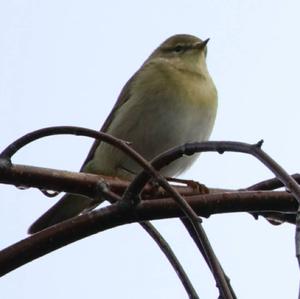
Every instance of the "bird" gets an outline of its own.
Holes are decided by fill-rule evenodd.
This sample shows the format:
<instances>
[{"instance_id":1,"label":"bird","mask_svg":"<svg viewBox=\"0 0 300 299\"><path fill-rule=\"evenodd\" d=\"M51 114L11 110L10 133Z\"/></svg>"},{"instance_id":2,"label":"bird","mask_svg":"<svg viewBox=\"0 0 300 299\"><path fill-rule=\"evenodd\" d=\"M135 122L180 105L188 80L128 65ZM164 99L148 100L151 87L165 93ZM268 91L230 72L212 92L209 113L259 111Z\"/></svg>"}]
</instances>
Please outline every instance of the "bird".
<instances>
[{"instance_id":1,"label":"bird","mask_svg":"<svg viewBox=\"0 0 300 299\"><path fill-rule=\"evenodd\" d=\"M208 71L206 61L208 39L204 40L189 34L177 34L168 38L153 51L138 70L129 80L122 89L118 98L109 115L100 130L130 143L132 148L148 160L171 148L191 142L208 141L215 123L218 103L217 89ZM82 172L115 177L131 181L142 169L137 163L118 149L104 142L96 140L92 146L80 170ZM33 234L58 223L78 215L91 206L91 199L82 195L66 193L59 201L32 224L28 230L28 234ZM164 168L160 172L163 176L173 177L177 176L189 168L197 160L198 155L184 156Z\"/></svg>"}]
</instances>

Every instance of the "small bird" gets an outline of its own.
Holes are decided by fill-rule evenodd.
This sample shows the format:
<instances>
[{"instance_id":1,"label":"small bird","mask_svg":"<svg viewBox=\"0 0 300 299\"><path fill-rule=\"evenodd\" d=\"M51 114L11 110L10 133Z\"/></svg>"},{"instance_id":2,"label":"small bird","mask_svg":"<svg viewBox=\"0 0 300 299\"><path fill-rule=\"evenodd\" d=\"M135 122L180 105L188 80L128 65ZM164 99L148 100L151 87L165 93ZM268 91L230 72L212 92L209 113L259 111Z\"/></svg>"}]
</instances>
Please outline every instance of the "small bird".
<instances>
[{"instance_id":1,"label":"small bird","mask_svg":"<svg viewBox=\"0 0 300 299\"><path fill-rule=\"evenodd\" d=\"M207 69L206 60L208 39L203 41L195 36L184 34L179 34L170 37L159 46L148 58L141 67L129 80L123 88L116 103L102 127L101 131L130 142L131 146L146 159L150 160L159 154L169 149L189 142L204 141L208 140L214 125L217 109L217 90ZM118 149L104 142L95 141L82 167L81 172L117 177L127 180L131 180L141 171L141 167L134 161ZM31 234L79 214L90 207L92 201L88 198L78 194L65 194L57 203L31 225L28 231ZM169 177L176 176L189 168L196 159L198 155L184 156L161 170L161 174Z\"/></svg>"}]
</instances>

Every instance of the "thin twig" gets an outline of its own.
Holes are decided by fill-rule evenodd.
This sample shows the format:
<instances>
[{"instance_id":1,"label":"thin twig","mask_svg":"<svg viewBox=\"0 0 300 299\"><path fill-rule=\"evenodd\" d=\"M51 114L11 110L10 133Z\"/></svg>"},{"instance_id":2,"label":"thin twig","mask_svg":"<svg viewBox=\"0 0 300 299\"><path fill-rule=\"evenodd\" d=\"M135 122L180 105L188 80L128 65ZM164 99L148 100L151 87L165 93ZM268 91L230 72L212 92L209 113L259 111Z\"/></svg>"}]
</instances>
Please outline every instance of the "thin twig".
<instances>
[{"instance_id":1,"label":"thin twig","mask_svg":"<svg viewBox=\"0 0 300 299\"><path fill-rule=\"evenodd\" d=\"M279 188L284 187L284 185L277 177L259 182L253 185L243 189L239 189L242 190L254 191L261 190L274 190ZM296 180L297 183L300 183L300 174L297 173L290 176Z\"/></svg>"},{"instance_id":2,"label":"thin twig","mask_svg":"<svg viewBox=\"0 0 300 299\"><path fill-rule=\"evenodd\" d=\"M157 176L156 181L173 197L176 202L186 215L193 227L200 243L202 244L203 251L202 252L204 255L210 269L213 274L222 297L228 299L234 298L235 295L231 292L231 287L229 287L227 279L225 274L215 254L204 230L201 224L201 220L190 206L178 192L173 188L169 184L166 179L161 176ZM150 177L144 171L134 179L132 183L125 192L123 196L124 202L131 200L132 198L136 198L141 191L144 185L146 184ZM154 163L158 160L155 158L152 162L156 169L161 169L161 167Z\"/></svg>"},{"instance_id":3,"label":"thin twig","mask_svg":"<svg viewBox=\"0 0 300 299\"><path fill-rule=\"evenodd\" d=\"M195 231L191 225L190 220L189 222L186 218L182 217L181 220L181 221L186 228L190 235L191 236L200 252L204 257L205 258L207 258L204 252L204 249L201 242L200 242L195 233ZM232 295L234 299L236 299L237 298L232 287L230 283L230 280L226 275L223 269L221 270L223 271L225 278L226 276L227 283L230 289ZM205 261L208 263L209 265L209 261Z\"/></svg>"},{"instance_id":4,"label":"thin twig","mask_svg":"<svg viewBox=\"0 0 300 299\"><path fill-rule=\"evenodd\" d=\"M290 213L270 212L258 212L254 213L250 213L255 217L256 220L259 215L264 217L265 218L270 222L275 225L281 224L287 222L293 224L297 223L296 222L296 213ZM284 185L277 177L259 182L253 185L246 188L239 189L239 191L259 191L274 190L283 187ZM299 184L300 180L300 176L298 173L291 175Z\"/></svg>"},{"instance_id":5,"label":"thin twig","mask_svg":"<svg viewBox=\"0 0 300 299\"><path fill-rule=\"evenodd\" d=\"M200 299L190 280L184 269L172 249L168 243L154 226L148 221L138 222L141 226L150 236L154 240L166 257L176 273L187 293L190 299ZM110 203L113 204L121 201L123 199L119 196L115 196L113 200L111 196Z\"/></svg>"},{"instance_id":6,"label":"thin twig","mask_svg":"<svg viewBox=\"0 0 300 299\"><path fill-rule=\"evenodd\" d=\"M162 164L164 166L179 158L183 155L191 155L197 152L210 151L216 151L222 154L226 151L239 152L250 154L257 158L259 160L274 173L274 174L294 196L298 202L298 209L296 217L296 227L295 238L296 256L298 261L299 267L300 265L300 194L300 188L296 180L292 177L274 160L261 149L262 141L261 141L256 144L252 145L247 144L238 142L205 142L199 143L187 144L181 147L170 150L162 154L153 161L153 165L157 168L157 164ZM300 299L300 292L299 297Z\"/></svg>"},{"instance_id":7,"label":"thin twig","mask_svg":"<svg viewBox=\"0 0 300 299\"><path fill-rule=\"evenodd\" d=\"M233 299L234 297L231 291L221 266L216 256L204 230L201 223L201 220L191 207L181 195L173 188L169 184L165 179L162 179L157 182L174 198L176 202L185 214L188 215L188 218L193 227L198 238L201 243L204 250L203 250L206 256L206 261L208 261L208 265L215 279L221 295L225 299Z\"/></svg>"},{"instance_id":8,"label":"thin twig","mask_svg":"<svg viewBox=\"0 0 300 299\"><path fill-rule=\"evenodd\" d=\"M295 242L296 256L298 261L298 265L300 268L300 188L298 184L295 179L288 174L280 165L263 151L261 149L259 145L254 148L254 156L256 157L273 172L276 176L294 196L298 203L298 208L296 217L296 221ZM300 290L299 288L298 298L300 299Z\"/></svg>"},{"instance_id":9,"label":"thin twig","mask_svg":"<svg viewBox=\"0 0 300 299\"><path fill-rule=\"evenodd\" d=\"M193 286L180 263L175 254L173 253L172 249L159 232L151 223L147 221L148 222L140 222L140 224L148 233L155 241L162 251L166 256L180 279L188 294L190 299L199 299L199 297Z\"/></svg>"}]
</instances>

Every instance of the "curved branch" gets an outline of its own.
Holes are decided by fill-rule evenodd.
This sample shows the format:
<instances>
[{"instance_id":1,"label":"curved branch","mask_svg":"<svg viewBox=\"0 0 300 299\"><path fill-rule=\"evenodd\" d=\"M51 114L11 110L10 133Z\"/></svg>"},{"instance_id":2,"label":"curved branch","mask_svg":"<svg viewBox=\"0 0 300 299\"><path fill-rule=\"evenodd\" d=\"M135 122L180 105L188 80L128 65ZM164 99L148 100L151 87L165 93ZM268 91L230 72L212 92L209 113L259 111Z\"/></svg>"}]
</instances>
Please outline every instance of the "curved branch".
<instances>
[{"instance_id":1,"label":"curved branch","mask_svg":"<svg viewBox=\"0 0 300 299\"><path fill-rule=\"evenodd\" d=\"M4 249L0 253L0 275L4 275L13 270L25 264L46 254L71 243L96 233L121 225L129 223L168 218L185 216L171 197L157 200L145 200L135 207L127 208L122 205L115 204L71 219L58 224L18 242ZM297 203L293 197L287 192L273 191L260 191L258 192L238 192L214 194L210 194L186 197L188 204L200 215L206 217L213 214L231 212L271 211L294 212L297 210Z\"/></svg>"},{"instance_id":2,"label":"curved branch","mask_svg":"<svg viewBox=\"0 0 300 299\"><path fill-rule=\"evenodd\" d=\"M140 155L125 142L108 134L84 128L63 126L61 127L53 127L41 129L30 133L20 138L7 147L0 155L0 166L4 171L11 167L12 168L11 159L14 154L23 147L33 141L48 136L60 134L71 134L92 137L103 141L113 145L124 152L135 161L144 169L152 174L153 176L158 177L159 175L147 160ZM169 260L172 264L188 293L193 295L194 298L199 298L183 270L183 269L173 253L167 245L167 242L164 241L165 246L163 250ZM98 181L96 185L95 195L91 198L98 198L100 196L111 201L116 201L116 197L107 187L104 181ZM148 226L145 222L143 227L151 234L152 238L156 237L155 241L158 243L158 239L160 240L159 244L162 244L163 240L162 236L158 235L157 231L151 229L150 224ZM44 194L44 185L41 190ZM36 179L40 180L41 176Z\"/></svg>"},{"instance_id":3,"label":"curved branch","mask_svg":"<svg viewBox=\"0 0 300 299\"><path fill-rule=\"evenodd\" d=\"M122 150L137 162L142 168L145 171L155 178L160 185L168 192L172 195L174 199L184 212L186 216L191 222L200 240L202 239L208 240L205 235L205 233L196 214L176 190L172 188L165 178L159 174L153 166L133 149L129 147L126 143L108 134L84 128L76 127L54 127L41 129L30 133L20 138L7 147L0 155L1 160L10 161L12 155L18 151L21 148L31 142L40 138L47 136L59 134L67 134L82 135L91 137L102 140L111 144ZM224 276L213 252L211 247L207 242L207 250L204 250L205 253L212 256L208 259L210 262L210 268L212 269L221 292L226 298L232 298ZM131 206L136 203L136 196L128 196L128 194L133 195L127 192L124 195L122 202L124 204L128 204ZM102 197L106 195L102 191Z\"/></svg>"},{"instance_id":4,"label":"curved branch","mask_svg":"<svg viewBox=\"0 0 300 299\"><path fill-rule=\"evenodd\" d=\"M273 160L261 149L262 142L253 145L237 142L208 142L188 144L173 149L162 154L151 162L154 168L144 159L133 150L126 144L117 140L120 147L126 151L128 155L134 159L143 167L144 171L139 175L135 179L124 194L125 201L122 201L123 208L125 207L124 203L129 203L135 195L139 194L146 183L149 179L149 175L153 176L164 189L171 194L193 224L200 240L204 240L205 236L200 224L197 216L176 190L173 189L169 184L155 169L159 169L167 165L184 155L191 155L197 152L210 151L216 151L223 154L226 151L241 152L253 155L269 168L284 184L289 189L300 203L300 188L294 179L290 176ZM218 285L222 285L221 288L226 297L231 298L227 285L219 265L216 261L208 243L202 241L204 246L206 254L212 255L210 267L215 270L212 272L217 275ZM300 214L297 212L296 225L297 223L296 236L296 252L299 262L300 252ZM2 153L0 157L7 160L9 153L13 154L16 150L18 144L23 146L24 140L19 140L14 145L8 148ZM87 134L93 137L102 139L107 137L100 136L99 132L91 130L79 128L74 128L82 134L82 130ZM62 128L55 128L58 130L62 130ZM0 163L2 167L5 164Z\"/></svg>"}]
</instances>

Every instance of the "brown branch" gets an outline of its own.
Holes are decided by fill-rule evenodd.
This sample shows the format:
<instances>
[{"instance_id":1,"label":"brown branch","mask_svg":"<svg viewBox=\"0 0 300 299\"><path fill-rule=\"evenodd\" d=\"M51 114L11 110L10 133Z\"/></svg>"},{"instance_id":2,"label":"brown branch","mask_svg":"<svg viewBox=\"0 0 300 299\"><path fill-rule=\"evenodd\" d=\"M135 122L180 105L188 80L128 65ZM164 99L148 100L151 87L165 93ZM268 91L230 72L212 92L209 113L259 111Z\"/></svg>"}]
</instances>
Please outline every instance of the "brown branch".
<instances>
[{"instance_id":1,"label":"brown branch","mask_svg":"<svg viewBox=\"0 0 300 299\"><path fill-rule=\"evenodd\" d=\"M138 163L146 173L148 173L155 178L158 183L167 191L172 195L174 199L184 212L187 218L191 221L198 236L206 244L204 252L209 256L210 266L215 277L221 293L227 298L232 298L224 276L220 268L220 266L205 235L205 233L196 214L185 201L179 193L169 184L165 178L160 175L152 165L134 150L128 146L125 142L105 133L78 127L69 127L54 127L41 129L30 133L20 138L7 147L0 155L1 161L10 162L12 156L21 148L33 141L46 136L61 134L71 134L92 137L109 143L115 146L124 152ZM133 205L137 197L128 197L128 192L124 196L125 200L121 203ZM104 186L97 184L101 196L106 196L105 191L106 188L99 188Z\"/></svg>"},{"instance_id":2,"label":"brown branch","mask_svg":"<svg viewBox=\"0 0 300 299\"><path fill-rule=\"evenodd\" d=\"M255 157L259 160L276 175L277 178L290 190L300 204L300 188L295 180L274 160L261 149L262 141L261 141L254 145L238 142L197 142L183 145L169 150L161 154L153 160L151 164L157 169L160 169L166 166L185 155L189 156L201 152L214 151L221 154L226 151L244 153L249 154ZM227 298L232 298L230 290L225 278L223 271L217 259L214 254L210 245L200 225L196 223L196 219L192 212L188 214L201 243L202 250L208 258L210 268L211 268L217 282L221 286L220 290L224 292L223 295ZM143 187L149 179L149 175L144 171L134 179L132 183L126 191L124 197L133 198L140 193ZM296 255L300 267L300 208L298 209L296 219ZM173 190L169 190L174 198L183 209L184 207L184 203L176 194ZM163 182L159 183L167 190L168 186L164 186Z\"/></svg>"},{"instance_id":3,"label":"brown branch","mask_svg":"<svg viewBox=\"0 0 300 299\"><path fill-rule=\"evenodd\" d=\"M270 223L277 225L286 222L293 224L297 223L296 222L296 213L291 214L274 212L259 212L255 213L251 213L256 219L258 216L262 216L267 219ZM264 191L270 190L274 190L279 188L284 187L284 185L277 177L259 182L253 185L246 188L240 189L238 190L241 191L251 191L266 190ZM300 180L300 175L296 173L290 176L299 184Z\"/></svg>"},{"instance_id":4,"label":"brown branch","mask_svg":"<svg viewBox=\"0 0 300 299\"><path fill-rule=\"evenodd\" d=\"M116 147L125 153L134 160L145 170L155 177L160 179L160 181L166 185L175 195L175 196L182 204L183 209L186 210L187 217L193 222L191 217L195 216L192 210L189 210L189 206L185 206L185 201L181 197L168 183L152 166L151 164L133 149L127 143L108 134L84 128L76 127L69 127L53 127L41 129L30 133L18 139L8 146L0 155L0 165L3 169L7 169L11 163L12 156L20 149L31 142L44 137L59 134L71 134L92 137L110 144ZM172 265L178 262L176 274L182 275L180 277L189 295L192 294L195 299L199 297L198 296L193 288L190 288L191 284L188 280L184 282L183 280L186 279L186 274L182 272L182 268L177 259L174 259L174 255L172 251L169 250L167 256L170 261L172 261ZM111 192L103 182L97 182L96 195L94 199L101 197L111 201L117 201L117 196ZM151 230L150 223L148 227L148 232L151 231L151 237L155 236L162 241L162 237L157 234L156 230ZM48 191L43 188L42 192L47 195ZM165 245L163 252L167 253L168 249ZM134 204L134 201L126 203Z\"/></svg>"},{"instance_id":5,"label":"brown branch","mask_svg":"<svg viewBox=\"0 0 300 299\"><path fill-rule=\"evenodd\" d=\"M96 138L104 139L125 151L128 155L134 159L142 166L144 170L132 183L126 191L124 196L125 200L120 201L125 208L126 202L131 204L133 199L140 193L144 185L149 179L149 175L153 176L157 181L175 200L192 223L204 250L205 254L208 258L210 267L215 277L221 293L225 298L232 298L231 294L224 276L224 274L215 256L195 213L178 192L170 186L168 182L142 157L129 147L126 143L119 140L113 140L112 136L106 136L103 133L81 128L73 128L78 135L84 135ZM159 169L184 155L191 155L197 152L208 151L216 151L220 153L226 151L241 152L250 154L256 157L270 169L284 184L300 202L300 188L294 179L290 176L273 160L264 152L260 148L262 141L255 145L251 145L237 142L205 142L201 143L188 144L171 150L161 155L152 162L155 167ZM21 138L3 152L1 156L3 159L0 164L3 169L7 169L7 163L11 155L19 148L28 143L30 139L34 140L38 136L34 136L37 131ZM299 242L300 238L299 234L300 216L297 212L296 224L297 222L296 237L296 250L299 262L300 250ZM106 185L97 183L98 196L100 191L101 196L109 196L114 194L105 194L106 189ZM51 128L52 136L54 131L58 134L65 129L71 129L68 127L63 128ZM49 129L39 130L39 133L44 132L44 137L49 135Z\"/></svg>"},{"instance_id":6,"label":"brown branch","mask_svg":"<svg viewBox=\"0 0 300 299\"><path fill-rule=\"evenodd\" d=\"M25 189L32 187L40 189L45 189L63 192L73 193L85 195L92 198L99 196L99 182L104 183L108 189L118 194L122 194L130 184L130 181L125 181L115 177L102 176L86 173L80 173L54 169L31 166L14 164L7 164L5 160L0 160L0 183L5 184L13 185L17 187L19 186ZM159 190L150 185L146 185L143 191L143 196L150 197L154 196L157 198L166 196L166 192L163 190ZM183 195L193 195L198 192L189 186L176 186L176 190Z\"/></svg>"},{"instance_id":7,"label":"brown branch","mask_svg":"<svg viewBox=\"0 0 300 299\"><path fill-rule=\"evenodd\" d=\"M267 168L271 170L274 174L281 182L293 195L298 200L298 208L296 216L296 233L295 237L296 245L296 254L299 266L300 266L300 195L300 187L295 179L291 176L274 160L265 152L261 148L263 141L261 141L254 145L238 142L206 142L186 144L182 146L174 148L163 153L154 159L151 163L158 169L167 165L185 155L192 155L196 153L211 151L217 152L221 154L227 151L232 152L237 152L249 154L253 156L263 163ZM141 175L141 179L147 180L147 174ZM139 181L137 177L135 181ZM137 186L131 188L139 188Z\"/></svg>"},{"instance_id":8,"label":"brown branch","mask_svg":"<svg viewBox=\"0 0 300 299\"><path fill-rule=\"evenodd\" d=\"M295 203L292 197L286 192L271 192L267 193L263 192L245 192L241 193L230 193L194 196L187 199L188 201L196 211L202 211L204 217L213 213L219 213L235 211L252 210L255 202L261 206L254 210L263 210L273 206L274 210L279 209L291 212L295 210ZM68 177L72 182L72 178L76 179L81 187L88 193L91 189L97 192L97 185L99 181L99 177L94 175L63 172L53 170L49 171L33 167L19 166L13 165L7 169L12 172L11 178L27 177L27 183L33 182L35 184L41 183L35 180L35 174L38 177L42 173L44 177L44 182L48 182L49 177L53 182L47 187L55 190L55 184L57 179L62 180L61 173ZM55 237L50 244L45 243L44 238L34 240L30 248L41 248L41 243L44 244L43 252L36 252L30 253L27 246L23 247L24 243L12 247L0 253L0 267L5 272L6 267L13 261L12 268L16 262L18 266L64 245L59 245L59 236L54 232ZM164 199L160 200L142 201L146 208L144 213L142 208L139 212L149 219L157 219L175 217L182 215L174 203L172 199ZM127 187L127 182L110 179L107 184L115 191L123 191ZM84 228L74 235L75 241L81 238L81 233ZM73 188L79 184L68 184L68 188ZM234 204L241 200L242 207ZM29 253L32 255L24 258L24 253ZM270 199L264 205L264 199ZM64 232L62 236L66 236L69 232ZM196 202L202 203L198 208ZM288 205L283 205L285 199ZM64 226L58 232L64 231ZM63 186L60 186L61 190L65 190ZM99 231L105 229L104 225ZM92 229L88 234L94 233ZM152 188L148 188L149 193ZM73 228L73 232L78 229ZM167 211L168 215L164 215ZM110 215L107 219L111 219ZM13 253L11 257L9 253ZM138 221L142 220L141 217ZM249 197L247 202L247 196Z\"/></svg>"},{"instance_id":9,"label":"brown branch","mask_svg":"<svg viewBox=\"0 0 300 299\"><path fill-rule=\"evenodd\" d=\"M1 167L0 161L0 183L18 186L32 187L40 189L46 189L65 192L82 194L90 197L94 197L98 195L99 185L99 181L105 183L109 190L118 194L122 194L130 183L116 178L101 176L92 174L72 172L53 169L36 167L23 165L13 165L6 167ZM204 203L206 198L212 198L215 196L222 201L225 200L228 204L228 209L224 210L225 206L219 210L219 203L214 202L216 207L211 206L211 201L206 201L207 209L203 207L203 212L202 216L208 216L211 214L244 211L267 211L290 212L295 212L296 203L290 193L286 192L262 191L251 192L220 189L216 189L212 188L209 195L198 194L188 186L176 186L177 191L184 196L190 197L194 195L195 200L199 200ZM161 190L153 189L151 185L146 185L143 192L143 197L157 199L166 197L166 192ZM238 201L246 200L250 199L245 205L246 209L236 209L236 204L239 205ZM287 200L290 200L294 205L291 209L287 209ZM265 201L267 196L271 201ZM261 200L261 206L258 205ZM254 208L251 207L253 202Z\"/></svg>"},{"instance_id":10,"label":"brown branch","mask_svg":"<svg viewBox=\"0 0 300 299\"><path fill-rule=\"evenodd\" d=\"M106 193L106 198L110 201L112 200L112 196L107 196L112 192L108 190L121 194L122 194L130 183L115 178L107 177L100 177L96 175L79 173L34 167L30 166L16 165L10 165L5 163L0 174L0 183L14 184L16 186L30 186L42 189L43 188L60 191L65 191L75 193L82 193L93 198L99 195L99 182L104 183L108 187L104 189ZM192 298L197 298L197 294L194 289L188 277L185 273L183 268L170 247L156 231L151 231L151 227L144 221L141 225L151 236L160 247L168 259L175 270L187 292ZM185 190L181 187L178 189L183 189L184 193L196 193L189 187L185 188ZM148 186L145 189L145 194L149 196L153 189L152 187ZM158 196L162 196L166 192L156 192Z\"/></svg>"},{"instance_id":11,"label":"brown branch","mask_svg":"<svg viewBox=\"0 0 300 299\"><path fill-rule=\"evenodd\" d=\"M93 198L100 196L99 195L99 176L88 174L78 174L62 171L52 170L33 167L11 165L3 164L7 167L2 167L2 171L0 173L0 182L6 183L11 182L12 179L16 180L15 185L28 186L33 183L34 187L50 189L50 190L63 191L82 194L82 191L87 192L83 194ZM101 188L101 195L109 199L111 194L107 192L108 188ZM93 181L93 185L85 183L87 178ZM110 179L110 186L113 191L114 189L112 185L114 181ZM63 186L62 182L62 178L65 178L66 187ZM202 230L200 233L203 239L204 232ZM56 185L57 183L60 184L58 188L52 184ZM123 183L120 185L124 188L126 185ZM179 190L186 190L179 186ZM104 187L107 187L107 183L104 183ZM73 182L75 178L77 182ZM187 189L191 192L190 188Z\"/></svg>"},{"instance_id":12,"label":"brown branch","mask_svg":"<svg viewBox=\"0 0 300 299\"><path fill-rule=\"evenodd\" d=\"M254 191L259 190L274 190L279 188L284 187L284 185L277 177L259 182L253 185L243 189L239 189L242 190ZM290 176L297 181L299 184L300 182L300 174L297 173Z\"/></svg>"},{"instance_id":13,"label":"brown branch","mask_svg":"<svg viewBox=\"0 0 300 299\"><path fill-rule=\"evenodd\" d=\"M217 190L212 189L216 192L224 192L222 193L214 193L206 195L196 195L187 197L188 202L196 212L201 212L201 215L206 217L212 214L232 212L248 211L267 211L296 212L297 204L291 195L286 192L225 192L222 190ZM104 178L95 175L79 173L74 173L63 171L18 165L13 165L6 169L6 173L0 172L0 182L3 182L18 185L24 185L42 188L47 183L47 188L55 190L73 192L78 192L90 196L97 194L97 183ZM172 199L150 200L141 202L146 210L141 209L144 219L158 219L182 216ZM107 186L117 193L122 193L128 185L128 183L120 180L106 177L105 180ZM192 194L196 191L190 189L190 187L179 187L179 190L185 194ZM12 260L15 261L19 260L23 253L19 252L17 256L13 255ZM49 245L50 247L44 254L55 249L57 245L54 243ZM6 263L4 258L1 252L1 259L0 268L3 268ZM153 193L152 187L147 186L147 197ZM165 194L164 192L157 192L158 199ZM37 252L32 259L38 258ZM35 246L40 247L39 241ZM76 236L76 240L80 239L80 236ZM36 180L41 177L43 180Z\"/></svg>"},{"instance_id":14,"label":"brown branch","mask_svg":"<svg viewBox=\"0 0 300 299\"><path fill-rule=\"evenodd\" d=\"M135 207L127 208L123 205L114 204L110 206L89 213L84 215L78 216L51 227L41 232L31 236L4 249L0 253L0 275L4 275L9 272L35 259L66 245L91 235L117 226L135 222L180 217L185 216L171 197L157 200L145 200ZM187 202L199 215L204 216L218 213L250 211L260 211L264 210L268 211L295 212L297 209L297 203L293 197L287 192L275 191L260 191L258 192L251 192L211 194L196 196L186 197Z\"/></svg>"}]
</instances>

